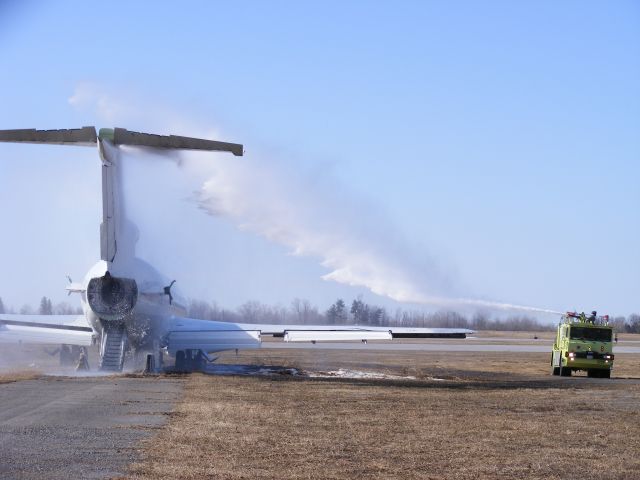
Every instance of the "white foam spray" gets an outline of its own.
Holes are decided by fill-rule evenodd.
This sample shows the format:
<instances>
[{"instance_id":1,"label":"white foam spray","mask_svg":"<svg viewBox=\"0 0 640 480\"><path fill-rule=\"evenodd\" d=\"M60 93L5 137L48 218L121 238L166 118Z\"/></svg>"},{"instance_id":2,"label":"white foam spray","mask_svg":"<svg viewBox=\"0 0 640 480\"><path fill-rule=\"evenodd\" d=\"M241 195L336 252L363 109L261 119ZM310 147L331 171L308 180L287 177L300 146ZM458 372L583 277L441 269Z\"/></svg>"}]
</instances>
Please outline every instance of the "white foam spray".
<instances>
[{"instance_id":1,"label":"white foam spray","mask_svg":"<svg viewBox=\"0 0 640 480\"><path fill-rule=\"evenodd\" d=\"M330 270L323 279L354 286L363 286L375 293L400 302L435 306L445 308L478 307L496 310L510 310L554 314L561 313L548 309L466 298L449 298L429 293L446 290L450 282L433 260L415 252L393 233L397 230L387 218L373 207L345 192L336 180L326 175L311 178L282 168L278 163L248 159L243 161L222 159L216 161L197 196L198 205L209 214L226 216L234 220L239 227L289 247L293 254L319 258L322 265Z\"/></svg>"},{"instance_id":2,"label":"white foam spray","mask_svg":"<svg viewBox=\"0 0 640 480\"><path fill-rule=\"evenodd\" d=\"M228 218L241 228L289 248L292 254L317 258L328 271L322 278L348 285L365 287L374 293L400 302L450 308L476 307L495 310L515 310L536 313L561 313L548 309L460 297L452 294L452 282L433 258L410 247L378 206L349 192L332 174L328 164L306 172L294 163L257 156L251 152L241 159L218 154L213 161L210 155L184 153L178 162L185 171L202 179L202 184L193 201L208 214ZM81 85L70 101L76 107L92 105L98 115L112 122L126 122L134 110L130 101L125 108L118 106L119 102L96 86ZM175 115L163 115L174 120L161 129L172 133L206 137L213 129L206 130L190 121L188 127L175 125ZM135 124L140 124L145 112L159 110L155 104L153 109L136 109ZM148 122L157 129L159 114Z\"/></svg>"}]
</instances>

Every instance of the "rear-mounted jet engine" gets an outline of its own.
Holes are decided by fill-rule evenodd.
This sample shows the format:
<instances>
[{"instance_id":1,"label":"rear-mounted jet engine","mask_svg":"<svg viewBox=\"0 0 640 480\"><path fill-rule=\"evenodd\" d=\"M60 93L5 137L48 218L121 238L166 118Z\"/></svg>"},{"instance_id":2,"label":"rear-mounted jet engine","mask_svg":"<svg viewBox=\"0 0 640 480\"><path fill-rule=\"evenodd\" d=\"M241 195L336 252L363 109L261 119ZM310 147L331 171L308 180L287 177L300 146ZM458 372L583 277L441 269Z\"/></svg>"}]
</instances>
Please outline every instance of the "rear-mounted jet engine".
<instances>
[{"instance_id":1,"label":"rear-mounted jet engine","mask_svg":"<svg viewBox=\"0 0 640 480\"><path fill-rule=\"evenodd\" d=\"M112 321L119 321L125 319L132 311L136 305L138 294L138 289L135 280L128 278L114 277L107 271L103 277L92 278L89 282L87 289L87 298L89 305L92 310L101 320Z\"/></svg>"}]
</instances>

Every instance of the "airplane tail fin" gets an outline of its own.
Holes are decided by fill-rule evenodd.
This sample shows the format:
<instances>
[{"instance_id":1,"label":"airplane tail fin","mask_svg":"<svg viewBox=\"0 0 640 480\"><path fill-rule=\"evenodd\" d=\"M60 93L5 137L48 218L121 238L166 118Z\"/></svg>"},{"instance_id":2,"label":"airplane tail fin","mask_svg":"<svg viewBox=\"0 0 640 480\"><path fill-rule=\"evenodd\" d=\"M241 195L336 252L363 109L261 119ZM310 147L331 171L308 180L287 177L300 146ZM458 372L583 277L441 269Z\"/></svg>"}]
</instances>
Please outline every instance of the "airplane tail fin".
<instances>
[{"instance_id":1,"label":"airplane tail fin","mask_svg":"<svg viewBox=\"0 0 640 480\"><path fill-rule=\"evenodd\" d=\"M116 253L119 249L124 261L135 254L135 244L137 240L137 228L127 220L122 201L121 185L122 181L119 165L118 145L126 145L164 149L196 150L230 152L237 156L243 156L243 145L198 138L171 135L167 136L130 131L122 128L102 128L97 135L94 125L77 129L45 130L28 129L0 130L0 142L93 146L98 146L102 162L103 219L101 226L101 258L108 262L109 268L116 258Z\"/></svg>"}]
</instances>

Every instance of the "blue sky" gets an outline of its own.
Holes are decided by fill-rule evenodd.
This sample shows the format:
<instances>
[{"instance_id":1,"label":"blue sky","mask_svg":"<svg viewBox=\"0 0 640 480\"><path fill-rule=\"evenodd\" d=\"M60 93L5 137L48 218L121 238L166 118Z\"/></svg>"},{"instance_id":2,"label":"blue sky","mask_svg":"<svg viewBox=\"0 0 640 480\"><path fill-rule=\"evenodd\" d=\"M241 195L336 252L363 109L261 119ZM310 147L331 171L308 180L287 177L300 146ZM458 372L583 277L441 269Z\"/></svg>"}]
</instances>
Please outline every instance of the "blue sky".
<instances>
[{"instance_id":1,"label":"blue sky","mask_svg":"<svg viewBox=\"0 0 640 480\"><path fill-rule=\"evenodd\" d=\"M639 221L640 127L640 8L637 2L283 2L153 2L65 2L0 2L0 128L62 128L96 124L188 134L192 125L218 132L222 139L246 144L245 165L260 165L286 187L278 201L301 205L291 218L314 217L305 223L302 243L341 225L331 239L368 252L386 266L376 271L389 285L398 271L434 296L469 297L561 310L572 308L622 314L638 311L640 284ZM259 200L240 213L211 217L183 200L196 183L169 170L152 174L158 189L141 196L151 206L138 214L159 220L140 241L147 246L147 255L194 296L233 306L251 299L286 305L293 297L308 298L323 309L338 296L357 296L393 307L398 303L369 291L379 278L352 286L320 278L341 266L326 266L334 245L324 242L291 256L293 240L270 237L262 223L246 225ZM64 274L81 277L98 255L99 173L96 154L86 149L0 145L0 193L4 234L0 240L0 297L16 307L45 295L63 301ZM68 101L87 91L85 102ZM300 182L306 188L290 189L291 182ZM352 250L345 250L335 262L341 262Z\"/></svg>"}]
</instances>

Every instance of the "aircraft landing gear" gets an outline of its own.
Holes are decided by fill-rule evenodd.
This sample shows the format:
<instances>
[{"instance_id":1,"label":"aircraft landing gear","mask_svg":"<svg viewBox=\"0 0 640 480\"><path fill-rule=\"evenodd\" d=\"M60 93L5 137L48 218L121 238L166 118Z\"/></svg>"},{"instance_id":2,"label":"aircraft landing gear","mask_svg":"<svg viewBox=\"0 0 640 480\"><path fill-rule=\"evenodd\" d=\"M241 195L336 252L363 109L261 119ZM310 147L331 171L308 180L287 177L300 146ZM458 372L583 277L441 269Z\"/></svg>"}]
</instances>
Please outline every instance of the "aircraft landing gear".
<instances>
[{"instance_id":1,"label":"aircraft landing gear","mask_svg":"<svg viewBox=\"0 0 640 480\"><path fill-rule=\"evenodd\" d=\"M156 339L151 346L151 350L143 350L140 352L144 357L141 359L143 367L143 372L146 374L155 374L159 373L163 371L163 349L161 349L159 343Z\"/></svg>"},{"instance_id":2,"label":"aircraft landing gear","mask_svg":"<svg viewBox=\"0 0 640 480\"><path fill-rule=\"evenodd\" d=\"M175 370L179 372L181 372L185 371L186 361L185 351L181 350L176 352L175 363Z\"/></svg>"},{"instance_id":3,"label":"aircraft landing gear","mask_svg":"<svg viewBox=\"0 0 640 480\"><path fill-rule=\"evenodd\" d=\"M199 350L187 349L185 350L176 351L175 364L175 370L178 372L191 372L206 369L207 357Z\"/></svg>"}]
</instances>

